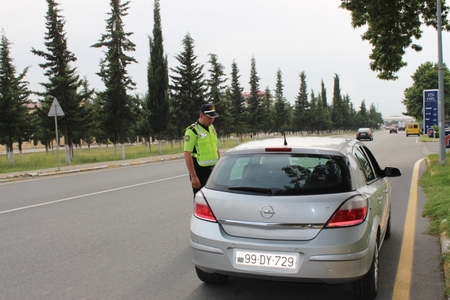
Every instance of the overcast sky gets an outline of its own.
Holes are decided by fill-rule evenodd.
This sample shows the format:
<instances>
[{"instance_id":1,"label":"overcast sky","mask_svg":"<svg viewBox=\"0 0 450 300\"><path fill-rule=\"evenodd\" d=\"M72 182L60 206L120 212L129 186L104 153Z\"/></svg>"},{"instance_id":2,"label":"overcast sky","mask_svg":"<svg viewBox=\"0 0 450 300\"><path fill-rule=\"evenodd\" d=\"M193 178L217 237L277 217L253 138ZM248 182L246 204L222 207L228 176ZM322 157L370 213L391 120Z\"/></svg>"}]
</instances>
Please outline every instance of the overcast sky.
<instances>
[{"instance_id":1,"label":"overcast sky","mask_svg":"<svg viewBox=\"0 0 450 300\"><path fill-rule=\"evenodd\" d=\"M341 0L161 0L161 18L165 51L169 59L169 67L174 68L177 64L175 56L183 51L182 40L188 32L194 40L197 62L205 65L204 73L210 68L208 62L210 53L215 53L229 78L233 59L239 67L243 91L249 91L249 84L251 57L255 58L261 89L268 87L273 91L275 87L277 70L281 69L285 97L292 105L300 87L299 74L304 70L309 93L314 89L315 95L319 94L322 79L327 91L328 103L331 104L334 73L339 75L342 95L348 94L354 106L358 110L363 99L368 109L372 103L384 117L400 115L407 110L401 103L405 88L412 86L411 77L418 67L428 61L437 62L437 35L434 29L424 28L424 35L420 42L424 49L418 53L409 49L404 58L408 65L399 72L397 81L381 81L369 67L370 44L360 39L363 29L353 30L349 12L339 8ZM0 0L0 27L11 44L10 53L19 74L27 65L31 67L26 78L32 90L43 91L40 82L48 82L38 64L45 61L30 52L31 48L47 51L44 45L47 0ZM110 0L57 0L66 23L65 28L68 41L68 49L79 59L71 66L77 68L79 75L88 79L90 86L98 91L105 90L101 80L95 73L99 71L99 62L105 49L90 48L105 32L106 20L110 11ZM139 62L129 66L128 71L137 84L136 93L145 94L147 87L147 63L149 58L148 35L152 34L154 0L130 0L128 15L123 18L126 31L135 33L129 39L136 44L136 51L129 53ZM449 33L443 33L444 63L450 59L445 54L450 45Z\"/></svg>"}]
</instances>

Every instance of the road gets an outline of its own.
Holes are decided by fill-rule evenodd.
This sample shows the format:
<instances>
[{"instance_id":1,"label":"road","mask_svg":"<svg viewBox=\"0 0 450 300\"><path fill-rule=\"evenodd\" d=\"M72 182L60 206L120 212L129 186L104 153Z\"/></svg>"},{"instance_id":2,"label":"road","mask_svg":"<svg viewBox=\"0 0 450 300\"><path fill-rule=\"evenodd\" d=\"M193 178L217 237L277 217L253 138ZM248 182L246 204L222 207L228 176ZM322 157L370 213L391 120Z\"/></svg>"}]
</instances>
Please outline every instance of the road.
<instances>
[{"instance_id":1,"label":"road","mask_svg":"<svg viewBox=\"0 0 450 300\"><path fill-rule=\"evenodd\" d=\"M149 164L25 180L0 184L0 299L156 299L313 299L353 299L350 285L303 284L278 282L265 282L246 279L231 278L226 285L206 285L197 279L191 260L191 251L189 247L189 224L192 208L192 196L184 161L175 160ZM440 267L439 238L425 234L428 221L420 215L425 201L419 186L417 210L414 222L414 248L412 265L399 265L414 164L428 154L438 152L438 143L417 143L417 137L405 137L404 133L392 134L385 130L376 132L374 141L365 142L374 153L382 167L396 166L401 168L404 176L390 179L393 189L392 224L392 237L386 240L380 253L380 266L379 299L393 299L394 290L399 288L398 270L405 270L411 274L407 290L409 299L443 299L444 279ZM420 174L426 169L423 161L420 165Z\"/></svg>"}]
</instances>

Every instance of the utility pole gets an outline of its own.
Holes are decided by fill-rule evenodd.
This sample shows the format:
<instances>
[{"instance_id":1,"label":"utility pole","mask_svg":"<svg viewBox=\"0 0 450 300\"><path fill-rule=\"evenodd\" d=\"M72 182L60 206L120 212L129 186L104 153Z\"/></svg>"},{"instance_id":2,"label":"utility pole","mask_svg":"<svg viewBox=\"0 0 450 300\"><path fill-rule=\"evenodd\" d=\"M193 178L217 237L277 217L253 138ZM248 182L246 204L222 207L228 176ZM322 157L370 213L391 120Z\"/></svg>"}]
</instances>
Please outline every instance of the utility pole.
<instances>
[{"instance_id":1,"label":"utility pole","mask_svg":"<svg viewBox=\"0 0 450 300\"><path fill-rule=\"evenodd\" d=\"M438 114L439 136L439 141L440 149L439 154L440 160L440 164L445 164L446 158L445 132L445 104L444 89L443 62L442 39L442 25L441 0L437 0L437 23L438 45L438 91Z\"/></svg>"}]
</instances>

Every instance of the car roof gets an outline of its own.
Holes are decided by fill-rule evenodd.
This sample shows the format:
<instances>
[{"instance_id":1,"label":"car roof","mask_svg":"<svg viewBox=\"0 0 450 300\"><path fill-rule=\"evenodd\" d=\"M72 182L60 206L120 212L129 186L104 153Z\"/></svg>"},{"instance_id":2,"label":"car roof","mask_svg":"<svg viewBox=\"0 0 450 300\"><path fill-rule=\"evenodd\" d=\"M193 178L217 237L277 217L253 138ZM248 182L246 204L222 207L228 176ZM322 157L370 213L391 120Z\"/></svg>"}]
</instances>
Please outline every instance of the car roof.
<instances>
[{"instance_id":1,"label":"car roof","mask_svg":"<svg viewBox=\"0 0 450 300\"><path fill-rule=\"evenodd\" d=\"M280 149L288 148L292 149L291 153L309 153L314 152L318 154L331 154L348 153L353 147L353 145L359 143L358 140L333 137L286 137L286 141L287 145L284 145L284 138L276 138L256 140L247 142L237 146L224 153L229 155L247 153L261 153L266 152L265 148L276 148Z\"/></svg>"}]
</instances>

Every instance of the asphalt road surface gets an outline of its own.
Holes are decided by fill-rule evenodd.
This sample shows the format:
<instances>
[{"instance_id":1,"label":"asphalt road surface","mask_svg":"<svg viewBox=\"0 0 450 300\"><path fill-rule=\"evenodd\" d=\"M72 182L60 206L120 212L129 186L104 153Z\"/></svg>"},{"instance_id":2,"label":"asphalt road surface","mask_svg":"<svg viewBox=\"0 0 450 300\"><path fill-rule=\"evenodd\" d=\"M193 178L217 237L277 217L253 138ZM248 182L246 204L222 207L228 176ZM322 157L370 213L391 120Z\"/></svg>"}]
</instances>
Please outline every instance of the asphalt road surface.
<instances>
[{"instance_id":1,"label":"asphalt road surface","mask_svg":"<svg viewBox=\"0 0 450 300\"><path fill-rule=\"evenodd\" d=\"M165 299L313 299L353 299L350 285L307 284L259 281L232 277L225 285L207 285L198 280L191 259L189 244L189 222L192 210L192 193L183 159L149 164L2 183L0 183L0 300L31 299ZM380 255L379 299L393 299L394 290L399 288L397 274L400 269L410 271L411 277L406 288L410 299L443 299L444 277L440 265L439 238L425 233L428 220L420 216L425 199L419 187L417 210L415 221L414 248L412 265L399 266L407 209L412 181L413 168L416 162L431 153L438 153L438 143L417 143L417 137L406 137L403 132L392 134L385 130L376 132L374 141L365 142L374 153L382 167L395 166L400 167L404 176L390 179L393 188L392 235L383 245ZM420 174L426 167L423 161L420 165Z\"/></svg>"}]
</instances>

